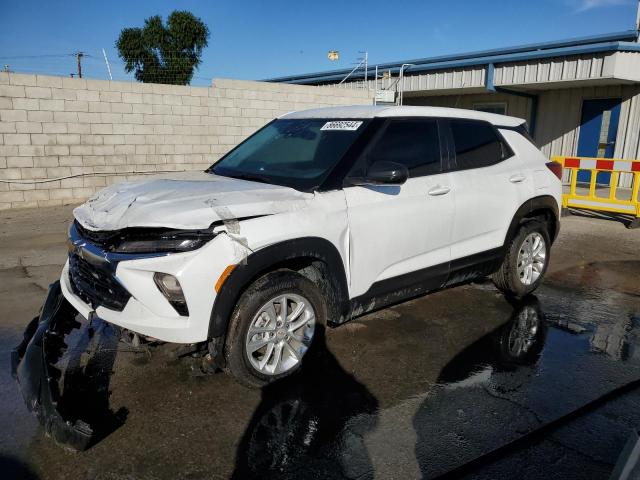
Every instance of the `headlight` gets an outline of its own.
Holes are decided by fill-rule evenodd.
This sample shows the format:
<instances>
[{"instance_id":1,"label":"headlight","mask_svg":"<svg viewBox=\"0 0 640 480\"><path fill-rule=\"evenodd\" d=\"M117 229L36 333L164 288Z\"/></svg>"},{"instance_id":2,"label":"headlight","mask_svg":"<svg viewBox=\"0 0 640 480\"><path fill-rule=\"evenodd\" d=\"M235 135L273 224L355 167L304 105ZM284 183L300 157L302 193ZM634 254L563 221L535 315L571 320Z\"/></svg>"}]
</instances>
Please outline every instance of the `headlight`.
<instances>
[{"instance_id":1,"label":"headlight","mask_svg":"<svg viewBox=\"0 0 640 480\"><path fill-rule=\"evenodd\" d=\"M209 228L198 230L183 230L163 228L139 227L132 227L110 231L92 231L84 228L75 220L70 227L69 238L73 240L75 238L85 240L108 252L129 254L152 253L167 253L184 252L200 248L215 237L213 230L216 224L212 224Z\"/></svg>"},{"instance_id":2,"label":"headlight","mask_svg":"<svg viewBox=\"0 0 640 480\"><path fill-rule=\"evenodd\" d=\"M198 249L214 238L215 234L211 231L176 231L152 232L144 232L140 231L123 233L120 240L114 247L112 251L119 253L144 253L167 252L184 252Z\"/></svg>"}]
</instances>

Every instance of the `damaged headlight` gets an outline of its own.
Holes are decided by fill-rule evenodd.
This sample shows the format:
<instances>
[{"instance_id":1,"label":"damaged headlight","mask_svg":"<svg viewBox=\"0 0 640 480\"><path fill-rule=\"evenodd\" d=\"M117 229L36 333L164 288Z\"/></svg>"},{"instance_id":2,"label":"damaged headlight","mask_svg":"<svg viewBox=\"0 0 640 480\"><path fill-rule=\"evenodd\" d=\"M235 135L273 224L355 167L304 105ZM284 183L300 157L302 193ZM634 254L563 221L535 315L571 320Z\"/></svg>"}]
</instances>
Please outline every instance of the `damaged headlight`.
<instances>
[{"instance_id":1,"label":"damaged headlight","mask_svg":"<svg viewBox=\"0 0 640 480\"><path fill-rule=\"evenodd\" d=\"M182 231L174 231L151 235L147 238L141 238L140 234L128 239L124 234L122 240L114 247L113 251L117 253L142 253L165 252L184 252L194 250L203 246L215 236L212 232L196 231L192 232Z\"/></svg>"},{"instance_id":2,"label":"damaged headlight","mask_svg":"<svg viewBox=\"0 0 640 480\"><path fill-rule=\"evenodd\" d=\"M74 221L70 228L69 237L72 242L82 239L108 252L130 254L153 253L173 253L190 251L200 248L215 237L213 230L218 224L212 224L208 229L187 230L147 227L133 227L110 231L92 231L81 226L78 221Z\"/></svg>"}]
</instances>

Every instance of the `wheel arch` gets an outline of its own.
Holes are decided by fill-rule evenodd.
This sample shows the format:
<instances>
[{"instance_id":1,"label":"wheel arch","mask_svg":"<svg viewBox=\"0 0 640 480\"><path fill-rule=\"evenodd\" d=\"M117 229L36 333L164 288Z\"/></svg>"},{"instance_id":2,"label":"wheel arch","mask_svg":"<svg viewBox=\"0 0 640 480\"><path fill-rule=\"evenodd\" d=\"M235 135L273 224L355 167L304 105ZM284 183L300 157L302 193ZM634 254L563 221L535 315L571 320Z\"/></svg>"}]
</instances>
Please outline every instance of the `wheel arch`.
<instances>
[{"instance_id":1,"label":"wheel arch","mask_svg":"<svg viewBox=\"0 0 640 480\"><path fill-rule=\"evenodd\" d=\"M515 235L520 225L534 218L538 218L542 217L548 222L549 228L549 234L552 244L555 240L559 232L559 208L556 199L550 195L543 195L529 199L519 207L513 217L506 234L504 241L505 247L511 238Z\"/></svg>"},{"instance_id":2,"label":"wheel arch","mask_svg":"<svg viewBox=\"0 0 640 480\"><path fill-rule=\"evenodd\" d=\"M228 276L217 295L211 313L208 338L216 338L225 336L230 317L238 300L246 288L259 277L271 271L283 268L289 268L298 272L320 285L324 297L329 300L327 307L328 318L339 323L348 317L348 288L344 264L341 256L336 247L328 240L318 237L304 237L281 242L258 250L247 257L245 262L238 264Z\"/></svg>"}]
</instances>

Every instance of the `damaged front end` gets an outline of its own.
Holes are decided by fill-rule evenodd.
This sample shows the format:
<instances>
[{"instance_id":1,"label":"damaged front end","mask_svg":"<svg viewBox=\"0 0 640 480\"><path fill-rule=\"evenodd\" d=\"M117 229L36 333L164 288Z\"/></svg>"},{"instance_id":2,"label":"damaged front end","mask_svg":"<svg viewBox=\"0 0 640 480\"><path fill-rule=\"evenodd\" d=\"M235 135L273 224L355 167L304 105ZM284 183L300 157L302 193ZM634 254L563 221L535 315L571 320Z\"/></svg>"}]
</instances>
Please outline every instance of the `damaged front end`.
<instances>
[{"instance_id":1,"label":"damaged front end","mask_svg":"<svg viewBox=\"0 0 640 480\"><path fill-rule=\"evenodd\" d=\"M29 410L34 413L44 428L46 434L52 437L56 443L75 450L85 450L123 423L123 412L113 413L108 406L108 383L117 348L105 348L98 367L90 360L81 366L79 358L89 344L104 346L111 341L117 343L118 337L112 326L102 323L97 330L91 326L78 332L80 338L74 348L76 360L67 358L67 369L58 368L62 358L70 350L65 341L69 334L83 325L76 320L78 313L62 295L59 280L50 285L47 297L39 315L28 324L22 342L11 353L12 374L17 381Z\"/></svg>"}]
</instances>

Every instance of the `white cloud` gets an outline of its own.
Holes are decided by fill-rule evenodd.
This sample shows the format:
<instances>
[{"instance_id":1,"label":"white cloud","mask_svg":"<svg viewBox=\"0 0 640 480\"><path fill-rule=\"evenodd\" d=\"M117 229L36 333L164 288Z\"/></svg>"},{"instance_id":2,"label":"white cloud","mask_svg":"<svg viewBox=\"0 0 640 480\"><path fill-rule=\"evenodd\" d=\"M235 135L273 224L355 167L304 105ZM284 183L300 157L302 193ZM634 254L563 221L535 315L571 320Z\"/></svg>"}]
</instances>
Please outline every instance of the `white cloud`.
<instances>
[{"instance_id":1,"label":"white cloud","mask_svg":"<svg viewBox=\"0 0 640 480\"><path fill-rule=\"evenodd\" d=\"M579 0L573 3L576 7L576 11L581 12L589 10L596 8L605 7L615 6L629 4L628 0Z\"/></svg>"}]
</instances>

